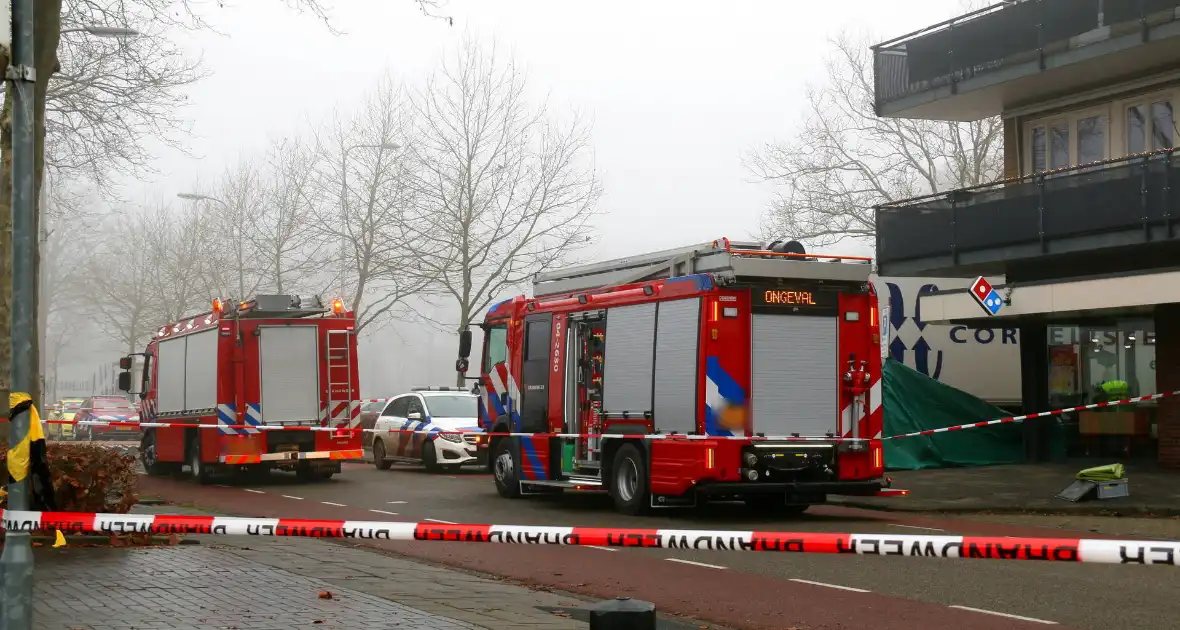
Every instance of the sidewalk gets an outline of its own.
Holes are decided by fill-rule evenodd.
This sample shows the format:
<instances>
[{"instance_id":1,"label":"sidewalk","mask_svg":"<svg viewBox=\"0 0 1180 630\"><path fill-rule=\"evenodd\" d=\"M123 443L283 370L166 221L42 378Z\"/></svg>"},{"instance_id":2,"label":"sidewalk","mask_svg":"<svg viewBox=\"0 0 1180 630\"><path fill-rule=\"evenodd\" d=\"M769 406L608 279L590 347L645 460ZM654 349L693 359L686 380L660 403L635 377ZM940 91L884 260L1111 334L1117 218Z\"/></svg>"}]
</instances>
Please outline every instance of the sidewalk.
<instances>
[{"instance_id":1,"label":"sidewalk","mask_svg":"<svg viewBox=\"0 0 1180 630\"><path fill-rule=\"evenodd\" d=\"M409 630L586 630L591 602L564 595L535 591L498 581L332 542L297 538L191 536L201 544L144 548L36 548L36 589L35 628L49 630L173 629L178 630L286 630L308 628L393 628ZM137 507L136 513L204 514L177 506ZM687 630L712 626L661 620L660 630Z\"/></svg>"},{"instance_id":2,"label":"sidewalk","mask_svg":"<svg viewBox=\"0 0 1180 630\"><path fill-rule=\"evenodd\" d=\"M1087 467L1115 462L1109 461L1034 464L910 471L894 471L886 474L893 479L893 487L910 490L909 496L895 498L857 497L833 497L833 501L846 505L884 510L957 513L986 512L1006 513L1021 512L1138 516L1180 516L1180 471L1162 470L1149 465L1127 465L1130 493L1129 497L1073 503L1054 496L1072 483L1077 472Z\"/></svg>"}]
</instances>

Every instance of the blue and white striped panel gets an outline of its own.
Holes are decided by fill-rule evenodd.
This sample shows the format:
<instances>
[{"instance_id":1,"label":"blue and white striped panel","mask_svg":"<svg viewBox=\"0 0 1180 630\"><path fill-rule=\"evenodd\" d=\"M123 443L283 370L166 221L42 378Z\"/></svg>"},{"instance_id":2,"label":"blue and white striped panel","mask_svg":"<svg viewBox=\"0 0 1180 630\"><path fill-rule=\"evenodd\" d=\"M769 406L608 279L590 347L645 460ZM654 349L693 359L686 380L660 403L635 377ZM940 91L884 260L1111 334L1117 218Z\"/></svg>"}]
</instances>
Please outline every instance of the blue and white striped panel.
<instances>
[{"instance_id":1,"label":"blue and white striped panel","mask_svg":"<svg viewBox=\"0 0 1180 630\"><path fill-rule=\"evenodd\" d=\"M260 403L247 403L246 423L253 428L262 424L262 413ZM244 432L250 434L255 434L259 433L259 429L249 428L244 430Z\"/></svg>"},{"instance_id":2,"label":"blue and white striped panel","mask_svg":"<svg viewBox=\"0 0 1180 630\"><path fill-rule=\"evenodd\" d=\"M217 407L217 414L219 429L219 433L226 435L237 435L239 431L231 427L237 424L236 406L232 404L219 404Z\"/></svg>"}]
</instances>

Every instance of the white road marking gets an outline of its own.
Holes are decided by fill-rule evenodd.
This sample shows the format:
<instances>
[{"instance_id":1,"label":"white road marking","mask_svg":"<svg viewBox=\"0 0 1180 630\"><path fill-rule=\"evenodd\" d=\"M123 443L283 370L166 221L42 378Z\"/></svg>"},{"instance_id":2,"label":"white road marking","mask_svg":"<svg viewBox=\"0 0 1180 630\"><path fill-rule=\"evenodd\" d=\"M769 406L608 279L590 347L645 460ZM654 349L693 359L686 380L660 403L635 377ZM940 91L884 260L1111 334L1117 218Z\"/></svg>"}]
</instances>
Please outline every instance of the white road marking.
<instances>
[{"instance_id":1,"label":"white road marking","mask_svg":"<svg viewBox=\"0 0 1180 630\"><path fill-rule=\"evenodd\" d=\"M586 545L587 548L613 552L618 550L617 548L598 546L590 545Z\"/></svg>"},{"instance_id":2,"label":"white road marking","mask_svg":"<svg viewBox=\"0 0 1180 630\"><path fill-rule=\"evenodd\" d=\"M998 616L1047 625L1058 625L1057 622L1017 615L969 607L956 605L950 605L951 608Z\"/></svg>"},{"instance_id":3,"label":"white road marking","mask_svg":"<svg viewBox=\"0 0 1180 630\"><path fill-rule=\"evenodd\" d=\"M897 527L915 529L931 531L947 531L940 528L936 528L916 526L897 524L891 523L890 525Z\"/></svg>"},{"instance_id":4,"label":"white road marking","mask_svg":"<svg viewBox=\"0 0 1180 630\"><path fill-rule=\"evenodd\" d=\"M698 562L676 558L666 558L666 560L679 563L702 567L706 568L721 569L726 569L727 567L716 565Z\"/></svg>"},{"instance_id":5,"label":"white road marking","mask_svg":"<svg viewBox=\"0 0 1180 630\"><path fill-rule=\"evenodd\" d=\"M299 500L303 500L303 497L299 497L290 495L280 495L284 498Z\"/></svg>"},{"instance_id":6,"label":"white road marking","mask_svg":"<svg viewBox=\"0 0 1180 630\"><path fill-rule=\"evenodd\" d=\"M848 591L863 593L867 593L871 592L868 590L845 586L801 579L791 578L790 581L817 586L825 587Z\"/></svg>"},{"instance_id":7,"label":"white road marking","mask_svg":"<svg viewBox=\"0 0 1180 630\"><path fill-rule=\"evenodd\" d=\"M405 504L408 502L404 501L389 501L388 504Z\"/></svg>"},{"instance_id":8,"label":"white road marking","mask_svg":"<svg viewBox=\"0 0 1180 630\"><path fill-rule=\"evenodd\" d=\"M375 513L376 513L395 516L399 514L398 513L381 510L373 509L368 510Z\"/></svg>"},{"instance_id":9,"label":"white road marking","mask_svg":"<svg viewBox=\"0 0 1180 630\"><path fill-rule=\"evenodd\" d=\"M243 489L247 492L255 493L260 494L264 494L265 492L263 491L251 489Z\"/></svg>"},{"instance_id":10,"label":"white road marking","mask_svg":"<svg viewBox=\"0 0 1180 630\"><path fill-rule=\"evenodd\" d=\"M457 524L456 522L438 519L424 518L423 521L438 523L445 524Z\"/></svg>"},{"instance_id":11,"label":"white road marking","mask_svg":"<svg viewBox=\"0 0 1180 630\"><path fill-rule=\"evenodd\" d=\"M325 501L320 502L323 504L330 505L338 507L348 507L344 504L342 504L333 502Z\"/></svg>"}]
</instances>

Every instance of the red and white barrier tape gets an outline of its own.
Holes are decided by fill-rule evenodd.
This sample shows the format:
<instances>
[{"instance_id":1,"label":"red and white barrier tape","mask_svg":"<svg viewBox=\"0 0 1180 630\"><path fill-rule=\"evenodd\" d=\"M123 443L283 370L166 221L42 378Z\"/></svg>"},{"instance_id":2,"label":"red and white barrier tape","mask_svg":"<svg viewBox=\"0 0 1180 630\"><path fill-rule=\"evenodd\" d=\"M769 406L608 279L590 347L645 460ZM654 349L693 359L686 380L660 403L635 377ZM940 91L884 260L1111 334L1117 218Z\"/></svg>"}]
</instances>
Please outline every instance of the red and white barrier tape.
<instances>
[{"instance_id":1,"label":"red and white barrier tape","mask_svg":"<svg viewBox=\"0 0 1180 630\"><path fill-rule=\"evenodd\" d=\"M119 533L190 534L337 538L542 545L629 547L726 551L748 551L1015 560L1031 560L1138 565L1180 565L1180 542L1039 538L750 531L651 529L539 526L252 518L204 516L5 511L4 526L11 531L59 530L65 533Z\"/></svg>"},{"instance_id":2,"label":"red and white barrier tape","mask_svg":"<svg viewBox=\"0 0 1180 630\"><path fill-rule=\"evenodd\" d=\"M1180 391L1169 392L1143 396L1115 401L1103 402L1031 414L1010 417L961 425L921 431L885 437L886 440L928 435L939 433L964 430L1002 424L1021 422L1025 420L1054 416L1071 412L1144 402L1180 395Z\"/></svg>"},{"instance_id":3,"label":"red and white barrier tape","mask_svg":"<svg viewBox=\"0 0 1180 630\"><path fill-rule=\"evenodd\" d=\"M790 442L865 442L866 438L775 436L725 436L670 434L610 434L495 432L448 430L375 429L354 427L350 428L310 426L262 425L225 425L176 422L81 421L72 420L44 420L49 424L90 425L116 427L141 428L256 429L262 431L313 431L342 433L353 431L407 434L425 434L502 437L560 438L594 438L712 440L769 441ZM1042 412L889 436L880 439L889 440L1021 422L1025 420L1054 416L1071 412L1145 402L1180 395L1180 390L1119 400L1091 404Z\"/></svg>"}]
</instances>

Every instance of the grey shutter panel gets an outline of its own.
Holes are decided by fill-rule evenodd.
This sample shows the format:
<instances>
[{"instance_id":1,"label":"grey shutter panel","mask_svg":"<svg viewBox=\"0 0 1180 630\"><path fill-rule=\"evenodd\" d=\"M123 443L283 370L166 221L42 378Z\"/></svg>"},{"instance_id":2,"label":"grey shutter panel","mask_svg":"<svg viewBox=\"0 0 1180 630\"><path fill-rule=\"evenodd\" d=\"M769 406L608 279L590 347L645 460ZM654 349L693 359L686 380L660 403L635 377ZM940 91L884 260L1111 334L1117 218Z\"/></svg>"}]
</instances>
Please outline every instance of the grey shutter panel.
<instances>
[{"instance_id":1,"label":"grey shutter panel","mask_svg":"<svg viewBox=\"0 0 1180 630\"><path fill-rule=\"evenodd\" d=\"M656 429L663 432L673 432L687 433L696 431L698 366L700 298L692 298L659 303L657 317L654 404L653 415Z\"/></svg>"},{"instance_id":2,"label":"grey shutter panel","mask_svg":"<svg viewBox=\"0 0 1180 630\"><path fill-rule=\"evenodd\" d=\"M794 433L814 436L836 431L838 427L839 384L837 334L838 318L779 314L755 314L751 316L752 362L752 395L754 430L768 435L779 436Z\"/></svg>"},{"instance_id":3,"label":"grey shutter panel","mask_svg":"<svg viewBox=\"0 0 1180 630\"><path fill-rule=\"evenodd\" d=\"M655 313L655 303L649 303L608 309L607 317L604 364L604 412L613 413L627 412L636 414L651 411L651 402Z\"/></svg>"}]
</instances>

